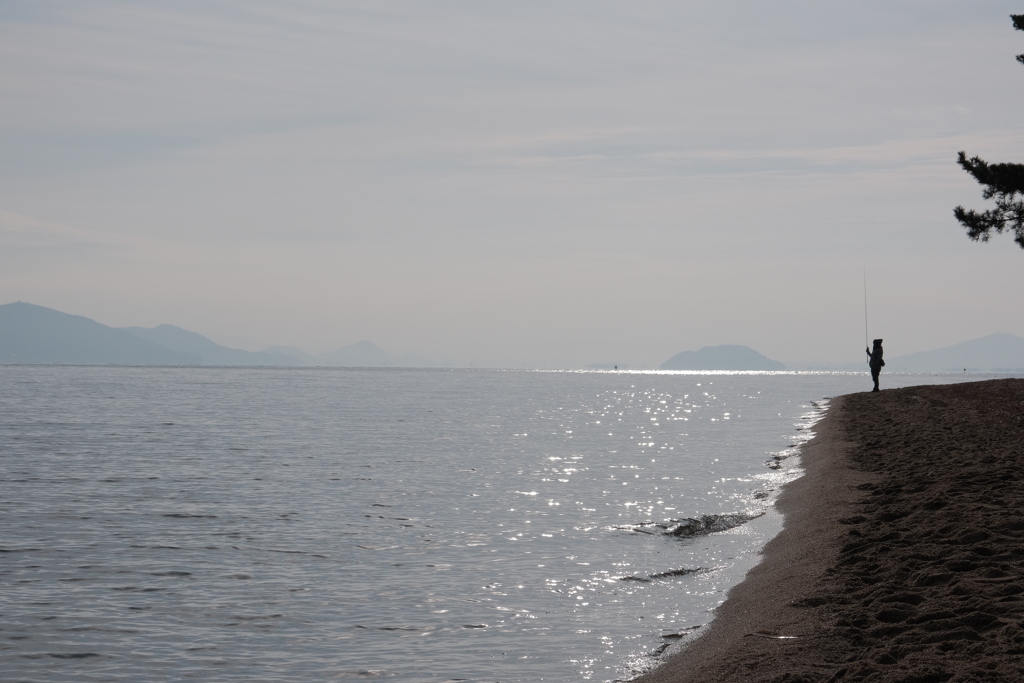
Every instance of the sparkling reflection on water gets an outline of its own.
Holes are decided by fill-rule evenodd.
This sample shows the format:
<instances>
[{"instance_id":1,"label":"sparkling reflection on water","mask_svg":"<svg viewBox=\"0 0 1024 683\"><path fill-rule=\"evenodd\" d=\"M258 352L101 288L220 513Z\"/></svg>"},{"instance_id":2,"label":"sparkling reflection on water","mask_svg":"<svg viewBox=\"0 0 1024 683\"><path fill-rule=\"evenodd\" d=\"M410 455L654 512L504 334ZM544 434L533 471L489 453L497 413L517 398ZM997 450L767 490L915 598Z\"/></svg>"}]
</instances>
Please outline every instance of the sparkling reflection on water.
<instances>
[{"instance_id":1,"label":"sparkling reflection on water","mask_svg":"<svg viewBox=\"0 0 1024 683\"><path fill-rule=\"evenodd\" d=\"M719 513L762 513L774 490L796 471L792 447L809 434L796 428L815 413L809 400L863 388L863 374L712 375L408 370L57 367L0 366L0 614L0 673L4 679L61 681L194 679L285 681L356 679L522 681L624 678L653 664L652 652L711 619L708 613L756 559L756 551L779 524L772 514L722 533L689 540L674 539L642 524Z\"/></svg>"}]
</instances>

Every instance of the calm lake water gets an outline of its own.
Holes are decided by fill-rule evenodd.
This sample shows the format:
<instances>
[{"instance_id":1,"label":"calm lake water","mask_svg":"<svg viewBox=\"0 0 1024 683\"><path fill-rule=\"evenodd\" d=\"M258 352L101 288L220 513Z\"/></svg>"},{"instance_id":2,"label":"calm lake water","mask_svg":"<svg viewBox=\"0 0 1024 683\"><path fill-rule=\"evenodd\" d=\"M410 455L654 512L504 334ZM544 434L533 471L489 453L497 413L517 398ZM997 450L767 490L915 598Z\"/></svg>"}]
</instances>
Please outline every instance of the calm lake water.
<instances>
[{"instance_id":1,"label":"calm lake water","mask_svg":"<svg viewBox=\"0 0 1024 683\"><path fill-rule=\"evenodd\" d=\"M470 681L604 681L627 678L657 662L657 653L707 623L726 592L756 562L759 549L781 524L769 507L780 484L800 473L795 454L829 397L871 387L864 373L713 374L454 370L0 366L0 678L9 681L323 680ZM885 375L884 386L960 381L984 376ZM718 523L724 531L690 537L667 534L688 518Z\"/></svg>"}]
</instances>

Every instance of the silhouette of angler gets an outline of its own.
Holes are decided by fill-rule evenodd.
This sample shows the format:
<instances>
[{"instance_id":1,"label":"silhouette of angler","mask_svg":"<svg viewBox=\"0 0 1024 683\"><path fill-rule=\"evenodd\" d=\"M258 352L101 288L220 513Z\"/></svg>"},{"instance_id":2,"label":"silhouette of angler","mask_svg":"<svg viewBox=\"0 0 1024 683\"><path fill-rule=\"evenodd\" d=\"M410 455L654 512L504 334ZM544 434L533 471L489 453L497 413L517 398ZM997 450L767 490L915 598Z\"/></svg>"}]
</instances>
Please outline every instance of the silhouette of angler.
<instances>
[{"instance_id":1,"label":"silhouette of angler","mask_svg":"<svg viewBox=\"0 0 1024 683\"><path fill-rule=\"evenodd\" d=\"M882 339L874 339L872 349L865 349L868 356L868 362L874 384L873 392L879 392L879 376L881 369L885 364L883 357Z\"/></svg>"}]
</instances>

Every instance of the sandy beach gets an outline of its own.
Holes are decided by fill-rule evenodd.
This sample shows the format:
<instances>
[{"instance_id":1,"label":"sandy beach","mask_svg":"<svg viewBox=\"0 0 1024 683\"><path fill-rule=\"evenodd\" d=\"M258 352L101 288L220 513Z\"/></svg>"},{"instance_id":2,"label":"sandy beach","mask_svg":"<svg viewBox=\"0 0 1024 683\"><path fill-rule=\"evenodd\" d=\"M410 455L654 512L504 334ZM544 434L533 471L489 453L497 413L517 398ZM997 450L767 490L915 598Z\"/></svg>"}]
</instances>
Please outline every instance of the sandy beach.
<instances>
[{"instance_id":1,"label":"sandy beach","mask_svg":"<svg viewBox=\"0 0 1024 683\"><path fill-rule=\"evenodd\" d=\"M915 682L1024 681L1024 379L1007 379L951 385L923 386L837 397L801 457L807 474L786 487L777 504L785 516L784 530L765 548L763 561L729 594L706 633L655 670L637 679L638 683L731 682L814 683L829 681Z\"/></svg>"}]
</instances>

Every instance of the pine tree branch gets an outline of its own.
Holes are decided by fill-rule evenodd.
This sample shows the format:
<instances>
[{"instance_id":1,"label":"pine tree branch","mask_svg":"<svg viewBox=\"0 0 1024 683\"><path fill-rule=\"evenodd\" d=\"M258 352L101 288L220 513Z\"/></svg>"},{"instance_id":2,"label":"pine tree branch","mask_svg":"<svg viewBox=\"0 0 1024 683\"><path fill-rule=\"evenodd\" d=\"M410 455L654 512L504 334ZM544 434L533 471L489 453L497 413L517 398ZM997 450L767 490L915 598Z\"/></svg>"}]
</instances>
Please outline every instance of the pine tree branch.
<instances>
[{"instance_id":1,"label":"pine tree branch","mask_svg":"<svg viewBox=\"0 0 1024 683\"><path fill-rule=\"evenodd\" d=\"M967 235L971 240L985 242L989 240L993 231L999 234L1010 229L1014 234L1014 241L1024 250L1024 199L1017 199L1018 195L1024 196L1024 164L1003 163L991 164L976 156L968 158L964 151L959 151L957 163L983 187L982 196L986 200L995 199L996 208L979 212L959 206L954 208L954 215L960 224L967 229ZM1024 30L1024 14L1010 16L1016 30ZM1024 54L1016 56L1017 61L1024 64Z\"/></svg>"}]
</instances>

